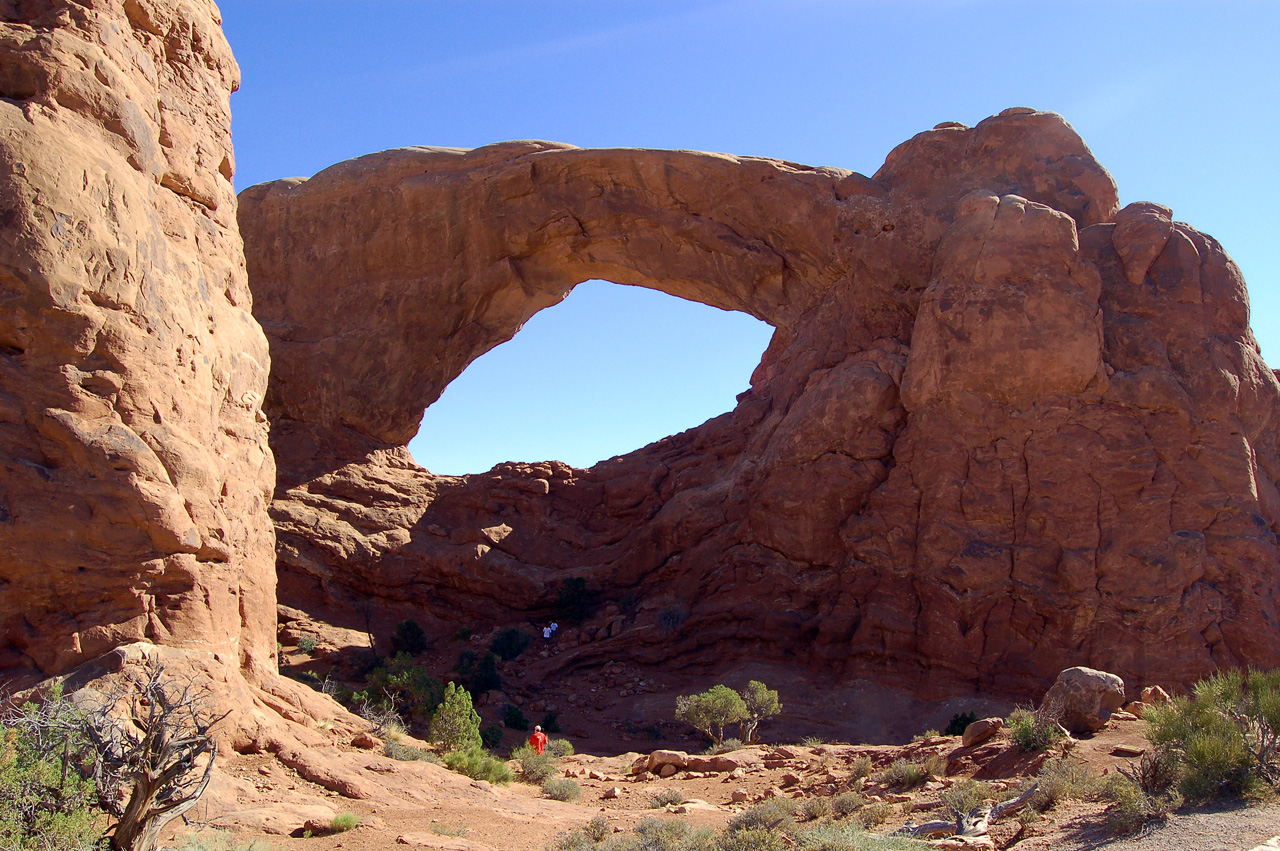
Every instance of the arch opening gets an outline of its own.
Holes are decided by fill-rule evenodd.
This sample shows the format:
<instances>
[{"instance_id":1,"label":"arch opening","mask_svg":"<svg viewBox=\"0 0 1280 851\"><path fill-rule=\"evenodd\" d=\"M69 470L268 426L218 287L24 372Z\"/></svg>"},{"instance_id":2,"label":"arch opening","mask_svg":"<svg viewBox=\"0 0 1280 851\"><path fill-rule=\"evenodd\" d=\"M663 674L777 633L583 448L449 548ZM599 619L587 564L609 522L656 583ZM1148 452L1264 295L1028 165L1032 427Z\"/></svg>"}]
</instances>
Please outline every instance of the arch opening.
<instances>
[{"instance_id":1,"label":"arch opening","mask_svg":"<svg viewBox=\"0 0 1280 851\"><path fill-rule=\"evenodd\" d=\"M579 285L561 302L535 314L514 337L472 362L424 413L419 430L407 447L417 462L435 474L450 475L484 472L501 462L558 460L580 468L629 452L732 410L769 342L773 327L745 313L728 311L645 288L592 279Z\"/></svg>"}]
</instances>

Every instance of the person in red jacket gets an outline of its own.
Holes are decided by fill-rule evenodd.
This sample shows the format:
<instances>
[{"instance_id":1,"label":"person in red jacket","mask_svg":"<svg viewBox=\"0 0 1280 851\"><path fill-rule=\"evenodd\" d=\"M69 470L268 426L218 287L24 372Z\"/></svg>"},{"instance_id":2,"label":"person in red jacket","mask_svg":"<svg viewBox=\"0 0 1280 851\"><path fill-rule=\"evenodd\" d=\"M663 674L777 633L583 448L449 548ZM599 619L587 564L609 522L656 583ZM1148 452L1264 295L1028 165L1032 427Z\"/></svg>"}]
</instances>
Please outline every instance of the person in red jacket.
<instances>
[{"instance_id":1,"label":"person in red jacket","mask_svg":"<svg viewBox=\"0 0 1280 851\"><path fill-rule=\"evenodd\" d=\"M548 740L546 735L542 731L541 726L535 726L535 729L528 742L538 755L543 754L545 748Z\"/></svg>"}]
</instances>

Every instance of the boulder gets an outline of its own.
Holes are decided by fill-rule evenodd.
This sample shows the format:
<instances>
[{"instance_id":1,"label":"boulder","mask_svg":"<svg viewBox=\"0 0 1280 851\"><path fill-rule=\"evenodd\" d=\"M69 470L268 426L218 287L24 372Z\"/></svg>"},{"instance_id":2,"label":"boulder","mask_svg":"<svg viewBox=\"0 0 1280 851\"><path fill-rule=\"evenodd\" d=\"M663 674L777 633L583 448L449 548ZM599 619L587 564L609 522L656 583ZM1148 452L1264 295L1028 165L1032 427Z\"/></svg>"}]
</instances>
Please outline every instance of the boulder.
<instances>
[{"instance_id":1,"label":"boulder","mask_svg":"<svg viewBox=\"0 0 1280 851\"><path fill-rule=\"evenodd\" d=\"M1164 688L1158 685L1145 687L1141 692L1140 699L1143 704L1157 704L1169 702L1171 698Z\"/></svg>"},{"instance_id":2,"label":"boulder","mask_svg":"<svg viewBox=\"0 0 1280 851\"><path fill-rule=\"evenodd\" d=\"M681 751L667 750L656 750L649 755L646 766L647 770L657 773L663 766L670 765L677 769L684 769L688 767L689 757L687 753Z\"/></svg>"},{"instance_id":3,"label":"boulder","mask_svg":"<svg viewBox=\"0 0 1280 851\"><path fill-rule=\"evenodd\" d=\"M1060 723L1071 733L1093 733L1105 727L1113 712L1124 703L1124 682L1118 675L1086 667L1074 667L1063 670L1043 698L1043 704L1059 712Z\"/></svg>"},{"instance_id":4,"label":"boulder","mask_svg":"<svg viewBox=\"0 0 1280 851\"><path fill-rule=\"evenodd\" d=\"M990 717L975 721L966 727L962 735L962 747L973 747L986 741L996 734L1004 725L1003 719L998 717Z\"/></svg>"}]
</instances>

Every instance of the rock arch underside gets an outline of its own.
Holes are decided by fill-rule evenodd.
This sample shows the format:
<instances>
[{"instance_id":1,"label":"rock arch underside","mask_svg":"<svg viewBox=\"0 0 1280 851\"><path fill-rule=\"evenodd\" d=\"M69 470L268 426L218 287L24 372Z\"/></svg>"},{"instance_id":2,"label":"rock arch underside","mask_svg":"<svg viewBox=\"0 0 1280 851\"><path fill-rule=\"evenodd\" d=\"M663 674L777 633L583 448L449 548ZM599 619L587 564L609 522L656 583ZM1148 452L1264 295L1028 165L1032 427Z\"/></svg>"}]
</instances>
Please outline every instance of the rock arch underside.
<instances>
[{"instance_id":1,"label":"rock arch underside","mask_svg":"<svg viewBox=\"0 0 1280 851\"><path fill-rule=\"evenodd\" d=\"M636 599L636 611L599 624L593 641L565 656L567 666L615 659L709 672L748 658L792 663L814 672L902 685L927 698L978 690L1014 696L1037 692L1065 667L1082 663L1117 672L1131 684L1191 681L1220 666L1280 663L1278 385L1251 336L1244 280L1221 246L1152 203L1118 208L1116 185L1067 123L1053 114L1013 108L972 128L946 123L897 147L874 176L765 159L680 151L586 150L544 142L510 142L472 150L408 148L343 162L311 178L257 185L239 196L253 306L271 345L272 373L265 403L279 474L274 504L281 602L351 615L370 598L445 635L459 626L549 617L560 580L582 576L603 600ZM404 449L424 410L474 358L513 336L529 317L592 277L651 288L769 321L776 333L733 412L585 471L554 462L505 464L469 477L437 477L411 463ZM671 610L684 620L674 632L658 623Z\"/></svg>"},{"instance_id":2,"label":"rock arch underside","mask_svg":"<svg viewBox=\"0 0 1280 851\"><path fill-rule=\"evenodd\" d=\"M0 678L12 686L78 670L84 680L151 650L219 682L218 698L234 709L232 747L271 749L303 767L321 715L347 723L332 700L276 675L276 601L352 621L371 605L389 622L412 615L434 632L545 617L561 580L582 576L604 599L637 601L562 659L567 667L617 659L709 672L760 658L828 677L865 677L931 697L977 690L1026 697L1072 663L1108 668L1130 683L1185 683L1221 665L1280 665L1277 412L1280 389L1251 336L1243 278L1219 245L1151 203L1118 208L1115 184L1061 117L1015 108L971 128L947 123L899 145L875 175L692 151L584 150L532 141L467 150L416 148L382 153L234 195L229 100L239 77L212 0L8 0L0 8ZM554 462L510 463L467 477L437 477L413 464L404 448L425 409L466 365L587 278L643 286L761 318L777 330L733 412L585 471Z\"/></svg>"}]
</instances>

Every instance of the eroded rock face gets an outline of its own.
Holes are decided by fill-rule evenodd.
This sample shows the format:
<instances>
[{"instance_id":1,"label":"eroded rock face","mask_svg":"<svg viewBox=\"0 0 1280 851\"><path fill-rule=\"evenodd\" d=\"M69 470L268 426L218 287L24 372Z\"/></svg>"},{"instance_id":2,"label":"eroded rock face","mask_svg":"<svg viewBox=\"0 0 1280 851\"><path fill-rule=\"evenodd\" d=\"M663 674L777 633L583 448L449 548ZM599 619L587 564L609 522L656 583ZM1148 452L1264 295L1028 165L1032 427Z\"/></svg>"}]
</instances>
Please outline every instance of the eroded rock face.
<instances>
[{"instance_id":1,"label":"eroded rock face","mask_svg":"<svg viewBox=\"0 0 1280 851\"><path fill-rule=\"evenodd\" d=\"M0 3L0 465L0 668L56 675L125 643L147 642L191 650L257 681L275 674L274 541L266 511L275 477L261 405L269 365L266 340L252 316L235 214L228 98L240 79L212 0L20 0Z\"/></svg>"},{"instance_id":2,"label":"eroded rock face","mask_svg":"<svg viewBox=\"0 0 1280 851\"><path fill-rule=\"evenodd\" d=\"M584 631L593 641L564 656L570 666L605 657L722 670L744 657L793 660L819 671L907 685L924 697L977 689L1008 694L1038 693L1064 668L1084 663L1121 674L1127 683L1192 681L1219 665L1280 665L1278 385L1250 334L1243 279L1220 245L1149 203L1118 210L1115 184L1061 117L1016 108L972 127L944 124L897 147L874 176L766 160L684 152L577 149L545 143L508 143L470 151L418 148L387 152L242 192L240 213L256 313L271 341L273 368L266 404L280 474L275 504L282 601L356 621L368 598L445 634L458 624L546 616L562 578L581 575L608 600L634 593L638 609ZM649 287L768 320L777 331L737 408L699 427L582 471L555 462L507 464L471 477L437 477L411 463L403 448L424 410L466 365L590 277Z\"/></svg>"}]
</instances>

